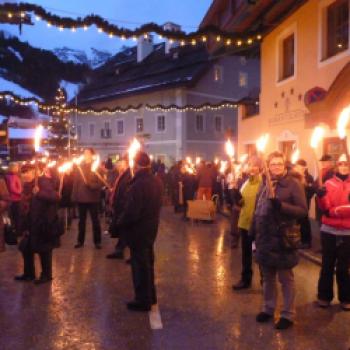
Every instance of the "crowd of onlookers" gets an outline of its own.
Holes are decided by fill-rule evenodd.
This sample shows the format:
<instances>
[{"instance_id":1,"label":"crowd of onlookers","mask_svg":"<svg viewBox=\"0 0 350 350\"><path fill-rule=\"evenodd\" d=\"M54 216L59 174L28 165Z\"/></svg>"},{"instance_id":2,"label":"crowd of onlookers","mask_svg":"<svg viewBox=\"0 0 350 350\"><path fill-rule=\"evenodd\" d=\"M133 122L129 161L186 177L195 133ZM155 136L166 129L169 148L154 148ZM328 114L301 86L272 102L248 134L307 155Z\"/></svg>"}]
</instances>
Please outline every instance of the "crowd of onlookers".
<instances>
[{"instance_id":1,"label":"crowd of onlookers","mask_svg":"<svg viewBox=\"0 0 350 350\"><path fill-rule=\"evenodd\" d=\"M68 170L63 175L58 173L58 166L50 166L49 162L28 162L24 164L11 163L7 172L0 176L0 252L12 238L18 245L23 257L24 267L23 273L14 278L18 281L34 281L38 285L52 280L52 250L60 245L60 238L75 216L79 218L77 241L74 248L83 248L85 243L87 214L91 217L94 246L101 250L101 212L106 216L105 232L118 239L115 250L107 255L107 259L123 259L126 247L130 248L132 273L136 300L128 304L128 310L147 311L157 302L154 281L154 256L153 247L157 233L161 200L167 197L171 199L175 212L183 212L183 219L187 220L189 201L211 201L214 195L218 200L216 204L219 210L229 211L231 224L232 248L237 248L240 241L242 260L241 278L232 286L235 291L251 288L253 273L253 256L257 264L263 291L263 308L256 318L257 322L266 322L272 320L275 314L277 297L277 276L282 288L283 303L276 329L285 329L293 325L295 314L295 286L293 269L298 263L298 249L309 249L312 245L312 234L309 214L312 202L315 197L316 219L319 223L322 249L322 264L317 291L317 306L324 308L330 307L333 297L333 281L335 272L338 289L338 298L343 310L350 311L350 163L346 154L333 161L329 155L322 156L319 178L315 179L309 174L306 160L300 159L293 164L287 162L281 152L273 152L265 160L253 155L241 162L226 162L224 167L218 161L212 162L198 161L196 165L187 160L179 161L168 170L160 160L152 161L146 153L139 151L135 158L135 167L130 169L127 155L114 163L109 158L95 170L93 166L95 155L93 149L85 149L82 162ZM39 255L42 269L40 277L36 279L34 253Z\"/></svg>"}]
</instances>

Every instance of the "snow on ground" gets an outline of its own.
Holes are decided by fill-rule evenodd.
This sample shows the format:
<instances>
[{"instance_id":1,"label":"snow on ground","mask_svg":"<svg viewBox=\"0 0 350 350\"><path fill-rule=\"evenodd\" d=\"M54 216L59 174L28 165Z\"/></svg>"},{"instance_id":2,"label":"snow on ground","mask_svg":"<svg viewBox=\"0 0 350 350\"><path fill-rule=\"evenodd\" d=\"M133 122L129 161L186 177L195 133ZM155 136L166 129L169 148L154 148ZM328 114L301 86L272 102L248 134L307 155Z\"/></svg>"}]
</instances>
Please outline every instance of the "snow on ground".
<instances>
[{"instance_id":1,"label":"snow on ground","mask_svg":"<svg viewBox=\"0 0 350 350\"><path fill-rule=\"evenodd\" d=\"M36 98L42 101L42 98L41 98L28 90L27 90L19 85L11 81L7 80L0 76L0 91L9 91L23 98Z\"/></svg>"},{"instance_id":2,"label":"snow on ground","mask_svg":"<svg viewBox=\"0 0 350 350\"><path fill-rule=\"evenodd\" d=\"M78 94L81 84L77 83L73 83L63 80L61 80L60 85L61 88L64 88L67 94L67 101L69 101L71 100Z\"/></svg>"},{"instance_id":3,"label":"snow on ground","mask_svg":"<svg viewBox=\"0 0 350 350\"><path fill-rule=\"evenodd\" d=\"M21 54L13 48L9 46L8 49L8 50L14 54L17 58L19 61L23 62L23 58Z\"/></svg>"}]
</instances>

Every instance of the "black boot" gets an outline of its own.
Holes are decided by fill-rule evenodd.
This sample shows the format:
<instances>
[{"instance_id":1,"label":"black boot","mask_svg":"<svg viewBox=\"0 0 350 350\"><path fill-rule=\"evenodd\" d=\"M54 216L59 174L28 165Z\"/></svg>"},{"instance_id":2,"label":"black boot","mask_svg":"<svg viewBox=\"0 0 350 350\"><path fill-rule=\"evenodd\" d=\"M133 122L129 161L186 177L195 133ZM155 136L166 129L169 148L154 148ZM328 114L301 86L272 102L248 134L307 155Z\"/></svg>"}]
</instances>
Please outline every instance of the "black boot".
<instances>
[{"instance_id":1,"label":"black boot","mask_svg":"<svg viewBox=\"0 0 350 350\"><path fill-rule=\"evenodd\" d=\"M22 282L33 281L35 278L35 276L33 276L22 274L24 275L19 275L14 277L14 280L17 281L24 281Z\"/></svg>"},{"instance_id":2,"label":"black boot","mask_svg":"<svg viewBox=\"0 0 350 350\"><path fill-rule=\"evenodd\" d=\"M240 280L240 281L232 286L233 290L238 290L247 289L251 287L251 282L247 282L247 281Z\"/></svg>"}]
</instances>

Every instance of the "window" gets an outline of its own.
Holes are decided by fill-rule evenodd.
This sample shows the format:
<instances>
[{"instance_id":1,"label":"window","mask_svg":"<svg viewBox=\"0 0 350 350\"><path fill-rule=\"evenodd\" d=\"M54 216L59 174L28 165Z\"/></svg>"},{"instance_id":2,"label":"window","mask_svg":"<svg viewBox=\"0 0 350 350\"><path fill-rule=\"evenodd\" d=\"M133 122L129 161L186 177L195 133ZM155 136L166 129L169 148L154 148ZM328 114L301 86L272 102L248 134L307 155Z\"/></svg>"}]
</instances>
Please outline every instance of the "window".
<instances>
[{"instance_id":1,"label":"window","mask_svg":"<svg viewBox=\"0 0 350 350\"><path fill-rule=\"evenodd\" d=\"M104 124L104 128L105 130L109 130L110 128L110 122L109 121L105 121Z\"/></svg>"},{"instance_id":2,"label":"window","mask_svg":"<svg viewBox=\"0 0 350 350\"><path fill-rule=\"evenodd\" d=\"M326 18L324 24L326 28L326 57L324 58L328 58L348 49L349 39L349 4L348 0L337 0L326 8Z\"/></svg>"},{"instance_id":3,"label":"window","mask_svg":"<svg viewBox=\"0 0 350 350\"><path fill-rule=\"evenodd\" d=\"M119 135L123 135L124 133L124 120L117 120L117 134Z\"/></svg>"},{"instance_id":4,"label":"window","mask_svg":"<svg viewBox=\"0 0 350 350\"><path fill-rule=\"evenodd\" d=\"M295 57L294 52L294 33L282 40L282 58L281 62L282 66L281 65L282 70L280 78L283 80L290 77L294 75L294 61Z\"/></svg>"},{"instance_id":5,"label":"window","mask_svg":"<svg viewBox=\"0 0 350 350\"><path fill-rule=\"evenodd\" d=\"M95 133L95 125L93 124L89 124L89 137L94 137Z\"/></svg>"},{"instance_id":6,"label":"window","mask_svg":"<svg viewBox=\"0 0 350 350\"><path fill-rule=\"evenodd\" d=\"M110 127L110 121L105 121L104 123L104 127L105 128L101 129L101 138L111 138L112 136L112 131Z\"/></svg>"},{"instance_id":7,"label":"window","mask_svg":"<svg viewBox=\"0 0 350 350\"><path fill-rule=\"evenodd\" d=\"M239 87L247 87L248 85L248 73L243 72L239 72Z\"/></svg>"},{"instance_id":8,"label":"window","mask_svg":"<svg viewBox=\"0 0 350 350\"><path fill-rule=\"evenodd\" d=\"M221 66L215 66L214 69L214 81L217 82L222 82L223 80L223 70Z\"/></svg>"},{"instance_id":9,"label":"window","mask_svg":"<svg viewBox=\"0 0 350 350\"><path fill-rule=\"evenodd\" d=\"M221 133L223 130L223 117L221 116L215 116L214 119L214 128L215 132Z\"/></svg>"},{"instance_id":10,"label":"window","mask_svg":"<svg viewBox=\"0 0 350 350\"><path fill-rule=\"evenodd\" d=\"M136 121L136 132L138 133L142 133L144 129L143 119L141 118L137 118Z\"/></svg>"},{"instance_id":11,"label":"window","mask_svg":"<svg viewBox=\"0 0 350 350\"><path fill-rule=\"evenodd\" d=\"M82 133L82 126L81 125L77 125L77 138L80 139L81 139Z\"/></svg>"},{"instance_id":12,"label":"window","mask_svg":"<svg viewBox=\"0 0 350 350\"><path fill-rule=\"evenodd\" d=\"M284 141L280 142L280 150L284 155L286 159L286 160L290 160L292 155L292 154L296 148L296 142L292 140L290 141Z\"/></svg>"},{"instance_id":13,"label":"window","mask_svg":"<svg viewBox=\"0 0 350 350\"><path fill-rule=\"evenodd\" d=\"M157 116L157 131L160 132L164 132L165 130L165 116L163 115L159 115L161 116Z\"/></svg>"},{"instance_id":14,"label":"window","mask_svg":"<svg viewBox=\"0 0 350 350\"><path fill-rule=\"evenodd\" d=\"M333 137L329 137L324 139L323 146L323 154L327 154L331 155L334 160L338 159L340 155L344 153L344 142L338 138Z\"/></svg>"},{"instance_id":15,"label":"window","mask_svg":"<svg viewBox=\"0 0 350 350\"><path fill-rule=\"evenodd\" d=\"M257 103L252 103L246 104L243 106L242 107L242 119L246 119L253 116L258 115L260 110L259 107L259 102L255 102Z\"/></svg>"},{"instance_id":16,"label":"window","mask_svg":"<svg viewBox=\"0 0 350 350\"><path fill-rule=\"evenodd\" d=\"M195 128L197 132L203 132L204 130L204 116L202 115L196 115L196 121L195 119L196 125L195 123Z\"/></svg>"}]
</instances>

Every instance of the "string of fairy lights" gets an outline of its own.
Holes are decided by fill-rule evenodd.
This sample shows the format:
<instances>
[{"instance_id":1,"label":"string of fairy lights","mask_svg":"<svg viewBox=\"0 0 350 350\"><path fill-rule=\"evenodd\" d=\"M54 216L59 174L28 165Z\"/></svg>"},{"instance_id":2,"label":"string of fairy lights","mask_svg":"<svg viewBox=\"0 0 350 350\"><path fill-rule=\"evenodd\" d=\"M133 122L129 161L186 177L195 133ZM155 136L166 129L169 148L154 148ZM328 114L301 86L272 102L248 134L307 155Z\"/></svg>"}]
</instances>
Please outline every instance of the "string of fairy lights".
<instances>
[{"instance_id":1,"label":"string of fairy lights","mask_svg":"<svg viewBox=\"0 0 350 350\"><path fill-rule=\"evenodd\" d=\"M81 18L60 17L47 11L42 7L38 5L29 3L6 3L0 5L0 12L4 12L10 21L15 16L24 19L28 13L33 13L37 22L41 21L45 21L48 28L53 27L57 27L59 31L69 30L72 34L78 30L86 31L92 26L96 26L98 33L103 33L107 35L112 39L117 38L124 40L130 39L135 41L140 37L148 38L151 33L156 33L160 39L166 38L170 43L177 41L181 46L190 45L196 45L200 43L205 43L211 39L227 46L233 46L237 47L250 46L260 42L262 38L261 34L256 32L250 33L235 33L224 31L217 27L210 25L193 32L187 33L180 31L168 30L161 26L154 23L147 23L135 29L130 29L118 26L97 15L92 14Z\"/></svg>"},{"instance_id":2,"label":"string of fairy lights","mask_svg":"<svg viewBox=\"0 0 350 350\"><path fill-rule=\"evenodd\" d=\"M258 104L258 102L254 100L248 100L246 99L235 102L223 101L216 104L206 103L199 105L187 105L183 106L171 105L167 106L159 104L156 105L142 104L135 106L109 108L97 109L89 107L83 108L73 107L69 107L64 103L49 104L41 102L40 100L34 97L30 98L22 98L9 91L0 92L0 101L9 101L15 104L23 106L34 106L47 113L51 113L52 115L67 114L71 114L76 113L80 115L105 115L124 114L132 112L136 112L143 108L144 108L148 111L157 112L191 112L189 111L198 112L202 112L208 110L215 111L225 109L236 109L239 105Z\"/></svg>"}]
</instances>

